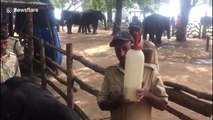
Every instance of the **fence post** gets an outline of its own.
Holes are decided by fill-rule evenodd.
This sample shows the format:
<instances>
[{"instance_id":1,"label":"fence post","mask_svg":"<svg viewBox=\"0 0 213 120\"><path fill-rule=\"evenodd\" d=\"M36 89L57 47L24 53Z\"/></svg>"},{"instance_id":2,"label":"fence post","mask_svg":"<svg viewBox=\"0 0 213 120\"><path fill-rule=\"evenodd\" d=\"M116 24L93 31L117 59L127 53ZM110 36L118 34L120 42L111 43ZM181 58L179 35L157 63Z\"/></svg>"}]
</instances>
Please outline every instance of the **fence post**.
<instances>
[{"instance_id":1,"label":"fence post","mask_svg":"<svg viewBox=\"0 0 213 120\"><path fill-rule=\"evenodd\" d=\"M73 67L72 69L73 63L73 56L72 45L73 44L69 43L65 45L67 46L66 47L67 63L67 98L66 102L67 100L67 105L71 108L73 109L74 108L73 95L73 83L74 85L73 76L73 69L72 71Z\"/></svg>"},{"instance_id":2,"label":"fence post","mask_svg":"<svg viewBox=\"0 0 213 120\"><path fill-rule=\"evenodd\" d=\"M33 17L32 13L28 12L27 14L26 12L28 23L28 27L29 31L28 29L29 39L28 45L29 55L29 63L30 73L30 77L34 76L33 75L33 61L34 53L33 38L33 18L31 17Z\"/></svg>"},{"instance_id":3,"label":"fence post","mask_svg":"<svg viewBox=\"0 0 213 120\"><path fill-rule=\"evenodd\" d=\"M202 29L200 22L199 24L199 32L198 36L199 34L199 38L203 38L201 36L201 30L202 32L201 28Z\"/></svg>"},{"instance_id":4,"label":"fence post","mask_svg":"<svg viewBox=\"0 0 213 120\"><path fill-rule=\"evenodd\" d=\"M46 69L46 65L45 54L45 50L44 43L43 39L41 39L39 40L40 54L40 61L41 65L40 63L41 67L41 71L42 75L41 73L42 84L42 88L45 89L46 89L47 83L45 75L46 73L45 74Z\"/></svg>"},{"instance_id":5,"label":"fence post","mask_svg":"<svg viewBox=\"0 0 213 120\"><path fill-rule=\"evenodd\" d=\"M209 43L210 37L209 36L205 37L207 38L206 41L206 51L209 51Z\"/></svg>"}]
</instances>

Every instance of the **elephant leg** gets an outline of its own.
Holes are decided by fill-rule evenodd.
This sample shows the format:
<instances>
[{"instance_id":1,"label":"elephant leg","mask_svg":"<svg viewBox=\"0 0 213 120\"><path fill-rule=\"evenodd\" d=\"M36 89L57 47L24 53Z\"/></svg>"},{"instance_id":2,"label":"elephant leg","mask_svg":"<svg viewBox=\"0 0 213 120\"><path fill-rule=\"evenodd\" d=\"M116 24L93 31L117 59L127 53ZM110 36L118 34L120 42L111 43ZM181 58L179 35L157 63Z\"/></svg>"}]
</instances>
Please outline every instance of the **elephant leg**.
<instances>
[{"instance_id":1,"label":"elephant leg","mask_svg":"<svg viewBox=\"0 0 213 120\"><path fill-rule=\"evenodd\" d=\"M64 26L62 26L62 30L64 33L65 29L64 31Z\"/></svg>"},{"instance_id":2,"label":"elephant leg","mask_svg":"<svg viewBox=\"0 0 213 120\"><path fill-rule=\"evenodd\" d=\"M93 34L97 34L97 28L98 24L93 24Z\"/></svg>"},{"instance_id":3,"label":"elephant leg","mask_svg":"<svg viewBox=\"0 0 213 120\"><path fill-rule=\"evenodd\" d=\"M87 30L87 26L88 25L84 26L85 33L87 34L88 33Z\"/></svg>"},{"instance_id":4,"label":"elephant leg","mask_svg":"<svg viewBox=\"0 0 213 120\"><path fill-rule=\"evenodd\" d=\"M87 28L89 33L91 33L90 26L88 24Z\"/></svg>"},{"instance_id":5,"label":"elephant leg","mask_svg":"<svg viewBox=\"0 0 213 120\"><path fill-rule=\"evenodd\" d=\"M97 34L97 27L95 25L93 28L93 34Z\"/></svg>"},{"instance_id":6,"label":"elephant leg","mask_svg":"<svg viewBox=\"0 0 213 120\"><path fill-rule=\"evenodd\" d=\"M162 44L161 37L162 37L162 33L157 33L156 36L156 43L158 44Z\"/></svg>"},{"instance_id":7,"label":"elephant leg","mask_svg":"<svg viewBox=\"0 0 213 120\"><path fill-rule=\"evenodd\" d=\"M147 33L145 31L143 34L143 39L146 40L147 38Z\"/></svg>"},{"instance_id":8,"label":"elephant leg","mask_svg":"<svg viewBox=\"0 0 213 120\"><path fill-rule=\"evenodd\" d=\"M71 34L73 32L71 31L72 25L71 24L67 24L67 31L68 29L67 34Z\"/></svg>"},{"instance_id":9,"label":"elephant leg","mask_svg":"<svg viewBox=\"0 0 213 120\"><path fill-rule=\"evenodd\" d=\"M81 31L82 27L83 26L79 25L78 32L79 34Z\"/></svg>"},{"instance_id":10,"label":"elephant leg","mask_svg":"<svg viewBox=\"0 0 213 120\"><path fill-rule=\"evenodd\" d=\"M56 26L57 32L60 32L60 27L58 23Z\"/></svg>"},{"instance_id":11,"label":"elephant leg","mask_svg":"<svg viewBox=\"0 0 213 120\"><path fill-rule=\"evenodd\" d=\"M156 43L154 36L154 34L149 34L149 40L153 42L154 43Z\"/></svg>"}]
</instances>

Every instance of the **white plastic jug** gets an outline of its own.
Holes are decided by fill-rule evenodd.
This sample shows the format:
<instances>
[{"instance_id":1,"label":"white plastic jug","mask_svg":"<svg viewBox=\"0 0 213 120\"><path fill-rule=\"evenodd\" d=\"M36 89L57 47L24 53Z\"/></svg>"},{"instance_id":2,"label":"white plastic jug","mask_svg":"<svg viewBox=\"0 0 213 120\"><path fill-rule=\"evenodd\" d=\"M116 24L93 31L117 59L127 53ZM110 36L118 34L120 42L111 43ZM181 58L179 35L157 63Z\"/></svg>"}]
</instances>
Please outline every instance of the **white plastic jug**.
<instances>
[{"instance_id":1,"label":"white plastic jug","mask_svg":"<svg viewBox=\"0 0 213 120\"><path fill-rule=\"evenodd\" d=\"M126 100L138 102L139 100L136 95L136 90L141 88L142 83L143 79L144 63L144 55L142 51L140 46L138 45L139 37L140 37L138 33L135 33L134 36L134 44L133 48L128 51L126 55L125 67L124 84L124 88L123 93L124 91L124 96Z\"/></svg>"}]
</instances>

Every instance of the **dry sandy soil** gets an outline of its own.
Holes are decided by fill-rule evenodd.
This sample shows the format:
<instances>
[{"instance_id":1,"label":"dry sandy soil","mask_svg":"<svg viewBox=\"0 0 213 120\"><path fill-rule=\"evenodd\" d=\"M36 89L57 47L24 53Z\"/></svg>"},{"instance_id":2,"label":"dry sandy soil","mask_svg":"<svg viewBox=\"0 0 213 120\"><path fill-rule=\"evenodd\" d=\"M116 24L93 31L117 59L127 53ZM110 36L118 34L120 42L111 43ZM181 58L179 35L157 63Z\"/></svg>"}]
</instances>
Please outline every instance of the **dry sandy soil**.
<instances>
[{"instance_id":1,"label":"dry sandy soil","mask_svg":"<svg viewBox=\"0 0 213 120\"><path fill-rule=\"evenodd\" d=\"M170 41L163 37L163 45L158 48L160 69L160 72L164 81L169 81L176 82L182 84L199 91L210 93L212 93L212 49L209 53L205 51L205 40L197 39L188 39L187 42L175 42L175 38L171 38ZM59 35L63 49L65 49L66 43L72 43L73 47L74 53L80 55L84 57L90 61L104 67L115 64L118 62L113 49L109 47L109 43L112 37L110 31L99 30L97 35L89 34L86 35L81 33L76 33L77 29L75 26L73 29L73 34L67 34L63 31L59 32ZM93 120L97 120L103 118L109 117L109 112L100 110L97 105L95 97L80 89L74 96L75 103L79 105L88 116ZM75 60L73 65L74 69L74 74L87 83L97 89L100 89L103 79L103 75L95 72L84 66L80 63ZM212 118L209 118L182 107L169 101L169 105L182 112L189 116L195 120L209 120ZM154 109L152 115L154 120L177 120L180 119L166 111L161 111ZM64 56L62 66L66 66L65 58ZM66 91L65 87L61 86L62 89L65 93ZM64 75L62 74L59 76L64 77Z\"/></svg>"}]
</instances>

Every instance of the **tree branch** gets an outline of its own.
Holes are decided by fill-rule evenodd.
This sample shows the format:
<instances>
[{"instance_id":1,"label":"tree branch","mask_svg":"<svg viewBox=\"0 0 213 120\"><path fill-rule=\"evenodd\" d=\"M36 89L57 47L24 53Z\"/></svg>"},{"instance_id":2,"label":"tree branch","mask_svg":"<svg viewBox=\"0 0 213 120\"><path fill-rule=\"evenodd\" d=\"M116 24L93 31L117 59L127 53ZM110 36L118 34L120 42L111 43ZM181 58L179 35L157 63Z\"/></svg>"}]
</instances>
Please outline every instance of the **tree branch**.
<instances>
[{"instance_id":1,"label":"tree branch","mask_svg":"<svg viewBox=\"0 0 213 120\"><path fill-rule=\"evenodd\" d=\"M198 1L199 0L193 0L193 2L191 6L190 5L191 8L195 6Z\"/></svg>"}]
</instances>

